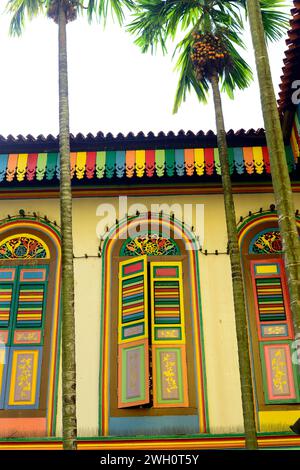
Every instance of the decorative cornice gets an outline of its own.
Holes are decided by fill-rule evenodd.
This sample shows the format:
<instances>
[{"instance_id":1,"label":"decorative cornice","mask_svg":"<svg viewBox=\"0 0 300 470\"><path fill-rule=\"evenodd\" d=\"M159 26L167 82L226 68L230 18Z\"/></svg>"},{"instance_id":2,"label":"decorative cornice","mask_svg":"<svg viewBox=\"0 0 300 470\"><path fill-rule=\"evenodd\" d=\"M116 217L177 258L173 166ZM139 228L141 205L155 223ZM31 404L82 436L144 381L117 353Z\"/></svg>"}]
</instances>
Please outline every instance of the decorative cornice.
<instances>
[{"instance_id":1,"label":"decorative cornice","mask_svg":"<svg viewBox=\"0 0 300 470\"><path fill-rule=\"evenodd\" d=\"M120 182L125 179L156 178L166 177L170 178L193 177L208 177L221 175L221 168L218 148L209 147L205 148L184 148L124 150L111 150L72 152L70 156L71 178L79 182L92 183L98 180L102 180ZM45 186L58 183L60 176L60 161L58 152L49 153L22 153L0 154L0 182L4 182L8 186L21 183L26 184L34 182ZM268 149L264 146L244 147L228 147L230 173L240 176L270 175L270 165ZM287 160L290 173L295 170L299 154L297 139L295 145L286 147Z\"/></svg>"}]
</instances>

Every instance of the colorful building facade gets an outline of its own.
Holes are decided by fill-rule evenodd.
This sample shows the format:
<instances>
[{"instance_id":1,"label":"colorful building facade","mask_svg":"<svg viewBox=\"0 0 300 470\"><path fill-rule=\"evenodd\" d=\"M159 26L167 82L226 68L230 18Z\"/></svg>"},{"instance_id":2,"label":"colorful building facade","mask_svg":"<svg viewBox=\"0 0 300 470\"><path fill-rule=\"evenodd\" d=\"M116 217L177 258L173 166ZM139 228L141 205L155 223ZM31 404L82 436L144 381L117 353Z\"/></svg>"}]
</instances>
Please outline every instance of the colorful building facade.
<instances>
[{"instance_id":1,"label":"colorful building facade","mask_svg":"<svg viewBox=\"0 0 300 470\"><path fill-rule=\"evenodd\" d=\"M77 408L79 448L116 449L157 449L240 448L244 446L242 409L233 298L218 150L214 132L149 134L71 136L71 165L73 193L77 388ZM59 168L58 139L51 136L34 137L0 138L0 341L0 448L61 448L62 419L60 338L60 277L61 257L59 219ZM299 366L277 216L271 182L269 156L263 129L227 133L245 287L257 429L260 447L297 447L300 441L288 428L300 417ZM299 65L299 2L295 2L279 106L283 119L287 160L291 178L296 209L300 207L299 163L300 131L300 105L291 104L291 82ZM300 217L296 211L297 222L300 230Z\"/></svg>"}]
</instances>

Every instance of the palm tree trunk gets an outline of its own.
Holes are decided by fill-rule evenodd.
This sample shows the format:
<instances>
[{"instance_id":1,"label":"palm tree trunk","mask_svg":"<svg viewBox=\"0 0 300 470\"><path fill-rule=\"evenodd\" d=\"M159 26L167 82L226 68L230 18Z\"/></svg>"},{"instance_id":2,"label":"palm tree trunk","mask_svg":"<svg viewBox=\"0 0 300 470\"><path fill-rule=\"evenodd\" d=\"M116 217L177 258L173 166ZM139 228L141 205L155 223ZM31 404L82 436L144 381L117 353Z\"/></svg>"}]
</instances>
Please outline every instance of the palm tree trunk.
<instances>
[{"instance_id":1,"label":"palm tree trunk","mask_svg":"<svg viewBox=\"0 0 300 470\"><path fill-rule=\"evenodd\" d=\"M232 276L235 316L238 352L241 387L243 413L246 445L248 449L257 449L257 442L253 393L250 362L246 312L243 280L241 262L236 224L235 209L230 176L227 144L220 90L219 89L219 78L216 72L211 79L216 119L218 150L220 158L226 220Z\"/></svg>"},{"instance_id":2,"label":"palm tree trunk","mask_svg":"<svg viewBox=\"0 0 300 470\"><path fill-rule=\"evenodd\" d=\"M266 133L267 144L269 149L272 180L275 198L276 206L279 218L279 226L283 243L285 265L288 279L288 282L295 334L300 334L300 243L296 224L292 190L289 175L283 138L278 110L272 80L266 44L260 7L258 0L247 0L247 5L252 39L255 55L256 65L260 89L261 102Z\"/></svg>"},{"instance_id":3,"label":"palm tree trunk","mask_svg":"<svg viewBox=\"0 0 300 470\"><path fill-rule=\"evenodd\" d=\"M70 163L70 144L69 119L67 53L66 36L66 17L63 5L63 1L60 1L58 24L59 32L59 137L60 159L60 200L61 222L62 246L62 390L63 412L63 445L65 450L76 450L77 431L76 408L76 372L75 349L75 327L74 304L74 277L73 254L72 217L72 197Z\"/></svg>"}]
</instances>

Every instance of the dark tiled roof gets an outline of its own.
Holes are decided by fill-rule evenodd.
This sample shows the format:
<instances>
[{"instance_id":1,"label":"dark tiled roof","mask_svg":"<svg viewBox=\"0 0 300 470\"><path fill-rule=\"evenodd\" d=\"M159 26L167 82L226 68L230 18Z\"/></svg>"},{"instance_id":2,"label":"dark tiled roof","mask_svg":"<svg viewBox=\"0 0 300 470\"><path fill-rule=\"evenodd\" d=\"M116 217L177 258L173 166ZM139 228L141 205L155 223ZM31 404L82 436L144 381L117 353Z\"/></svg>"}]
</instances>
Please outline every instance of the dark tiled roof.
<instances>
[{"instance_id":1,"label":"dark tiled roof","mask_svg":"<svg viewBox=\"0 0 300 470\"><path fill-rule=\"evenodd\" d=\"M286 41L288 48L285 53L283 72L281 79L280 89L278 103L280 113L283 114L285 111L293 108L293 104L291 100L291 96L293 92L292 85L293 82L300 79L300 0L294 0L294 7L291 12L292 16L290 23L291 28L288 32L288 37Z\"/></svg>"},{"instance_id":2,"label":"dark tiled roof","mask_svg":"<svg viewBox=\"0 0 300 470\"><path fill-rule=\"evenodd\" d=\"M145 135L142 131L135 135L131 132L126 135L119 133L115 136L110 133L104 135L101 131L94 135L90 133L85 136L81 133L74 135L70 135L71 151L114 150L149 148L176 148L183 147L187 148L200 147L215 147L217 143L216 134L211 130L207 132L200 131L196 133L189 131L180 130L176 135L172 130L166 133L160 131L156 136L152 131ZM4 137L0 134L0 153L39 152L45 152L58 151L59 147L58 136L54 136L50 134L49 136L40 135L36 137L19 135L15 137L11 135ZM228 146L238 146L265 145L265 133L263 129L256 130L252 129L248 130L241 129L237 131L229 130L227 134Z\"/></svg>"}]
</instances>

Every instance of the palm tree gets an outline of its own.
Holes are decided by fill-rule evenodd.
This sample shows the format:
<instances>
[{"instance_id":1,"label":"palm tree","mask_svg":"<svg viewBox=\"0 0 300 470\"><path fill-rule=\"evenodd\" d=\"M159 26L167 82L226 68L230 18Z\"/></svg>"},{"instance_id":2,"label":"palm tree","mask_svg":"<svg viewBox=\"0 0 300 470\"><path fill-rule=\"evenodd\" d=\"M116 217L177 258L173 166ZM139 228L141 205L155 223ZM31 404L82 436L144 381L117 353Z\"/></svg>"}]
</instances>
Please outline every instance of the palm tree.
<instances>
[{"instance_id":1,"label":"palm tree","mask_svg":"<svg viewBox=\"0 0 300 470\"><path fill-rule=\"evenodd\" d=\"M279 226L283 243L284 259L287 273L290 298L295 334L300 334L300 243L296 223L293 196L287 163L284 142L272 79L264 32L264 14L262 14L261 7L273 14L277 14L277 9L285 5L283 0L244 0L248 13L260 90L261 102L265 126L267 143L270 154L270 163L276 206L279 218Z\"/></svg>"},{"instance_id":2,"label":"palm tree","mask_svg":"<svg viewBox=\"0 0 300 470\"><path fill-rule=\"evenodd\" d=\"M232 98L235 88L243 89L248 86L252 78L251 70L238 52L237 47L245 47L241 38L243 26L239 1L200 0L195 4L195 0L168 0L164 2L160 0L138 0L135 18L128 27L129 31L137 36L136 43L145 52L150 48L153 52L159 44L164 52L167 52L167 39L174 40L179 26L187 33L174 50L180 52L176 67L179 72L179 80L174 103L174 112L176 112L190 89L194 89L200 102L205 102L210 88L212 89L214 102L218 145L220 159L226 221L232 277L235 315L244 423L246 445L248 449L257 449L257 442L248 340L247 322L244 290L236 224L235 210L230 177L228 152L220 88ZM282 29L276 24L277 16L270 16L266 11L265 22L272 37L280 36Z\"/></svg>"},{"instance_id":3,"label":"palm tree","mask_svg":"<svg viewBox=\"0 0 300 470\"><path fill-rule=\"evenodd\" d=\"M70 162L69 102L68 91L68 80L66 27L68 22L76 19L78 13L86 12L89 20L95 15L106 20L109 3L114 14L121 24L123 17L123 6L128 7L132 6L131 0L89 0L85 1L69 0L9 0L7 6L8 12L13 14L10 29L11 35L20 35L25 24L26 16L31 19L39 14L43 14L54 20L58 27L59 63L59 139L60 161L60 211L62 246L62 379L63 419L63 444L65 450L75 450L77 445L76 392L75 328L74 303L74 277L73 254L72 217L72 200Z\"/></svg>"}]
</instances>

